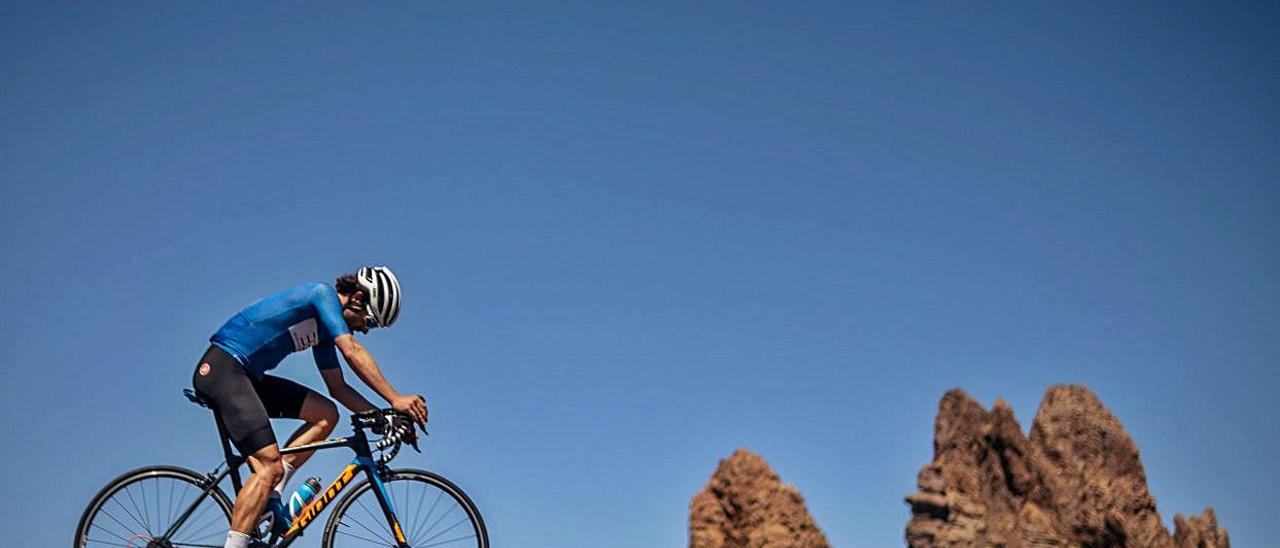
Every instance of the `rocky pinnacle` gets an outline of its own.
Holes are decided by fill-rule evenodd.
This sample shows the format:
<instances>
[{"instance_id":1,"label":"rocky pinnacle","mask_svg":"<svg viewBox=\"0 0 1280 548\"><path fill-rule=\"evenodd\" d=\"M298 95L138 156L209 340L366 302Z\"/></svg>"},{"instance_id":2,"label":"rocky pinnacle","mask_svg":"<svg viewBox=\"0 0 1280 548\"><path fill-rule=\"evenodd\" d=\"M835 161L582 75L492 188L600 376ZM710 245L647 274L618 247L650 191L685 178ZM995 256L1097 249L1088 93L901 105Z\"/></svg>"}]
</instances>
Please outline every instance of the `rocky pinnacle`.
<instances>
[{"instance_id":1,"label":"rocky pinnacle","mask_svg":"<svg viewBox=\"0 0 1280 548\"><path fill-rule=\"evenodd\" d=\"M1228 532L1219 526L1211 508L1195 517L1176 516L1173 536L1165 529L1147 484L1137 446L1117 420L1087 387L1055 385L1048 390L1033 421L1029 437L1024 435L1009 406L1000 399L989 412L958 388L945 393L940 403L934 431L934 459L918 472L918 491L906 497L912 515L905 532L910 547L957 547L980 546L1034 547L1067 546L1181 548L1229 548Z\"/></svg>"},{"instance_id":2,"label":"rocky pinnacle","mask_svg":"<svg viewBox=\"0 0 1280 548\"><path fill-rule=\"evenodd\" d=\"M760 456L744 449L738 449L729 458L722 460L705 487L692 500L690 514L690 548L828 548L829 544L807 509L803 498L795 487L783 484L778 476Z\"/></svg>"}]
</instances>

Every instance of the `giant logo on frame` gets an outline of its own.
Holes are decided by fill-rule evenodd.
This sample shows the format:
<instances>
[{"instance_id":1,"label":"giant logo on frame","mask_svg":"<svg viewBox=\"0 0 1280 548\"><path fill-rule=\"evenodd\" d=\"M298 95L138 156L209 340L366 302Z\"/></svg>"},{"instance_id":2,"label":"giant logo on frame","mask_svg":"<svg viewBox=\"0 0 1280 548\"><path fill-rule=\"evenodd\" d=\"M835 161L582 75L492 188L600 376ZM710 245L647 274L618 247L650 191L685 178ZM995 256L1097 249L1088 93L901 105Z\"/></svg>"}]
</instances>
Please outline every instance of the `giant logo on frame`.
<instances>
[{"instance_id":1,"label":"giant logo on frame","mask_svg":"<svg viewBox=\"0 0 1280 548\"><path fill-rule=\"evenodd\" d=\"M314 501L301 511L297 518L293 522L291 528L286 532L286 536L291 535L305 527L341 492L354 476L357 468L356 464L349 464L325 491L318 496Z\"/></svg>"}]
</instances>

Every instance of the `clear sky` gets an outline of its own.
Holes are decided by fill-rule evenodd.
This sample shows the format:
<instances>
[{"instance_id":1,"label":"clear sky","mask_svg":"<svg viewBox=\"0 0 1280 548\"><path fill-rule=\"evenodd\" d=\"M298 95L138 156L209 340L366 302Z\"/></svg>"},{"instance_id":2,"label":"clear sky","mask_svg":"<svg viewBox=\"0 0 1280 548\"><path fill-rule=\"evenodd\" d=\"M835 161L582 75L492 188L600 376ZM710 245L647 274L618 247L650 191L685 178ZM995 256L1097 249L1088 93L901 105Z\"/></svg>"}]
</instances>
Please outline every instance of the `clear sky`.
<instances>
[{"instance_id":1,"label":"clear sky","mask_svg":"<svg viewBox=\"0 0 1280 548\"><path fill-rule=\"evenodd\" d=\"M480 503L496 546L679 547L687 542L687 506L720 460L740 446L757 451L804 494L819 524L837 547L900 545L917 470L930 460L935 407L944 390L961 386L985 405L1007 398L1026 428L1047 385L1080 382L1096 391L1138 443L1163 519L1213 506L1238 546L1280 546L1272 502L1280 488L1280 370L1280 10L1275 3L962 3L853 5L847 2L503 3L95 3L5 2L0 12L0 245L7 282L0 285L4 488L0 546L59 546L69 541L84 504L106 481L130 467L163 462L209 471L218 455L211 417L180 397L210 333L239 308L268 293L377 262L393 266L403 282L406 307L396 328L362 338L398 389L426 394L433 419L425 454L402 456L395 464L435 469L461 484ZM276 373L321 388L308 352L288 358ZM302 471L330 479L348 456L330 452Z\"/></svg>"}]
</instances>

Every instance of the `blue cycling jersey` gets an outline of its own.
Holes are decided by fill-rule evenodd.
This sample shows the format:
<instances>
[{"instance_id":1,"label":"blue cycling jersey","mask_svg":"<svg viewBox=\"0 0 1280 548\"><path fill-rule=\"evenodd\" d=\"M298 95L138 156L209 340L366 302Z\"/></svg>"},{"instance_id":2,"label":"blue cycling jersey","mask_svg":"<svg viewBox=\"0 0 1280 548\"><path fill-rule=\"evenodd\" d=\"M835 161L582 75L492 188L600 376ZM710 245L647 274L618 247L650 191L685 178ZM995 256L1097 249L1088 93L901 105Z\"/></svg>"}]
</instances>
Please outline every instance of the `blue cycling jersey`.
<instances>
[{"instance_id":1,"label":"blue cycling jersey","mask_svg":"<svg viewBox=\"0 0 1280 548\"><path fill-rule=\"evenodd\" d=\"M210 339L211 343L232 355L247 369L254 378L260 380L265 372L275 367L289 354L311 347L318 369L330 369L339 367L334 342L337 337L350 332L342 316L342 306L336 291L332 286L321 283L308 283L277 293L256 301L227 321Z\"/></svg>"}]
</instances>

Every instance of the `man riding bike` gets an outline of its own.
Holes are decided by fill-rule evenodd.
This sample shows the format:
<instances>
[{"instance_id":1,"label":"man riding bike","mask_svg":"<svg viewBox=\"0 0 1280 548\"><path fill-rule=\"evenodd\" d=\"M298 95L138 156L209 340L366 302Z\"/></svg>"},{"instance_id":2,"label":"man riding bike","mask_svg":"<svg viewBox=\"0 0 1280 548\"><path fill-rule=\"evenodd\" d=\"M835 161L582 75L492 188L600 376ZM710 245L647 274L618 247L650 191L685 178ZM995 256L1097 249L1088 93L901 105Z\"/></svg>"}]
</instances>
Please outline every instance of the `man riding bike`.
<instances>
[{"instance_id":1,"label":"man riding bike","mask_svg":"<svg viewBox=\"0 0 1280 548\"><path fill-rule=\"evenodd\" d=\"M333 286L321 283L305 284L265 297L232 317L214 334L192 377L195 392L213 403L235 446L247 457L253 472L237 495L225 548L248 548L251 530L260 522L265 508L273 511L276 527L287 526L288 517L281 502L282 490L294 472L311 456L311 452L282 456L268 418L295 418L305 422L287 442L286 448L321 441L333 431L339 417L332 400L293 381L265 374L289 354L309 347L330 395L353 413L377 408L345 381L335 352L340 352L357 376L395 409L411 416L424 427L428 412L422 396L401 394L386 380L374 359L353 337L352 332L367 333L370 328L389 327L398 319L401 295L397 278L386 266L360 268L357 273L339 276Z\"/></svg>"}]
</instances>

